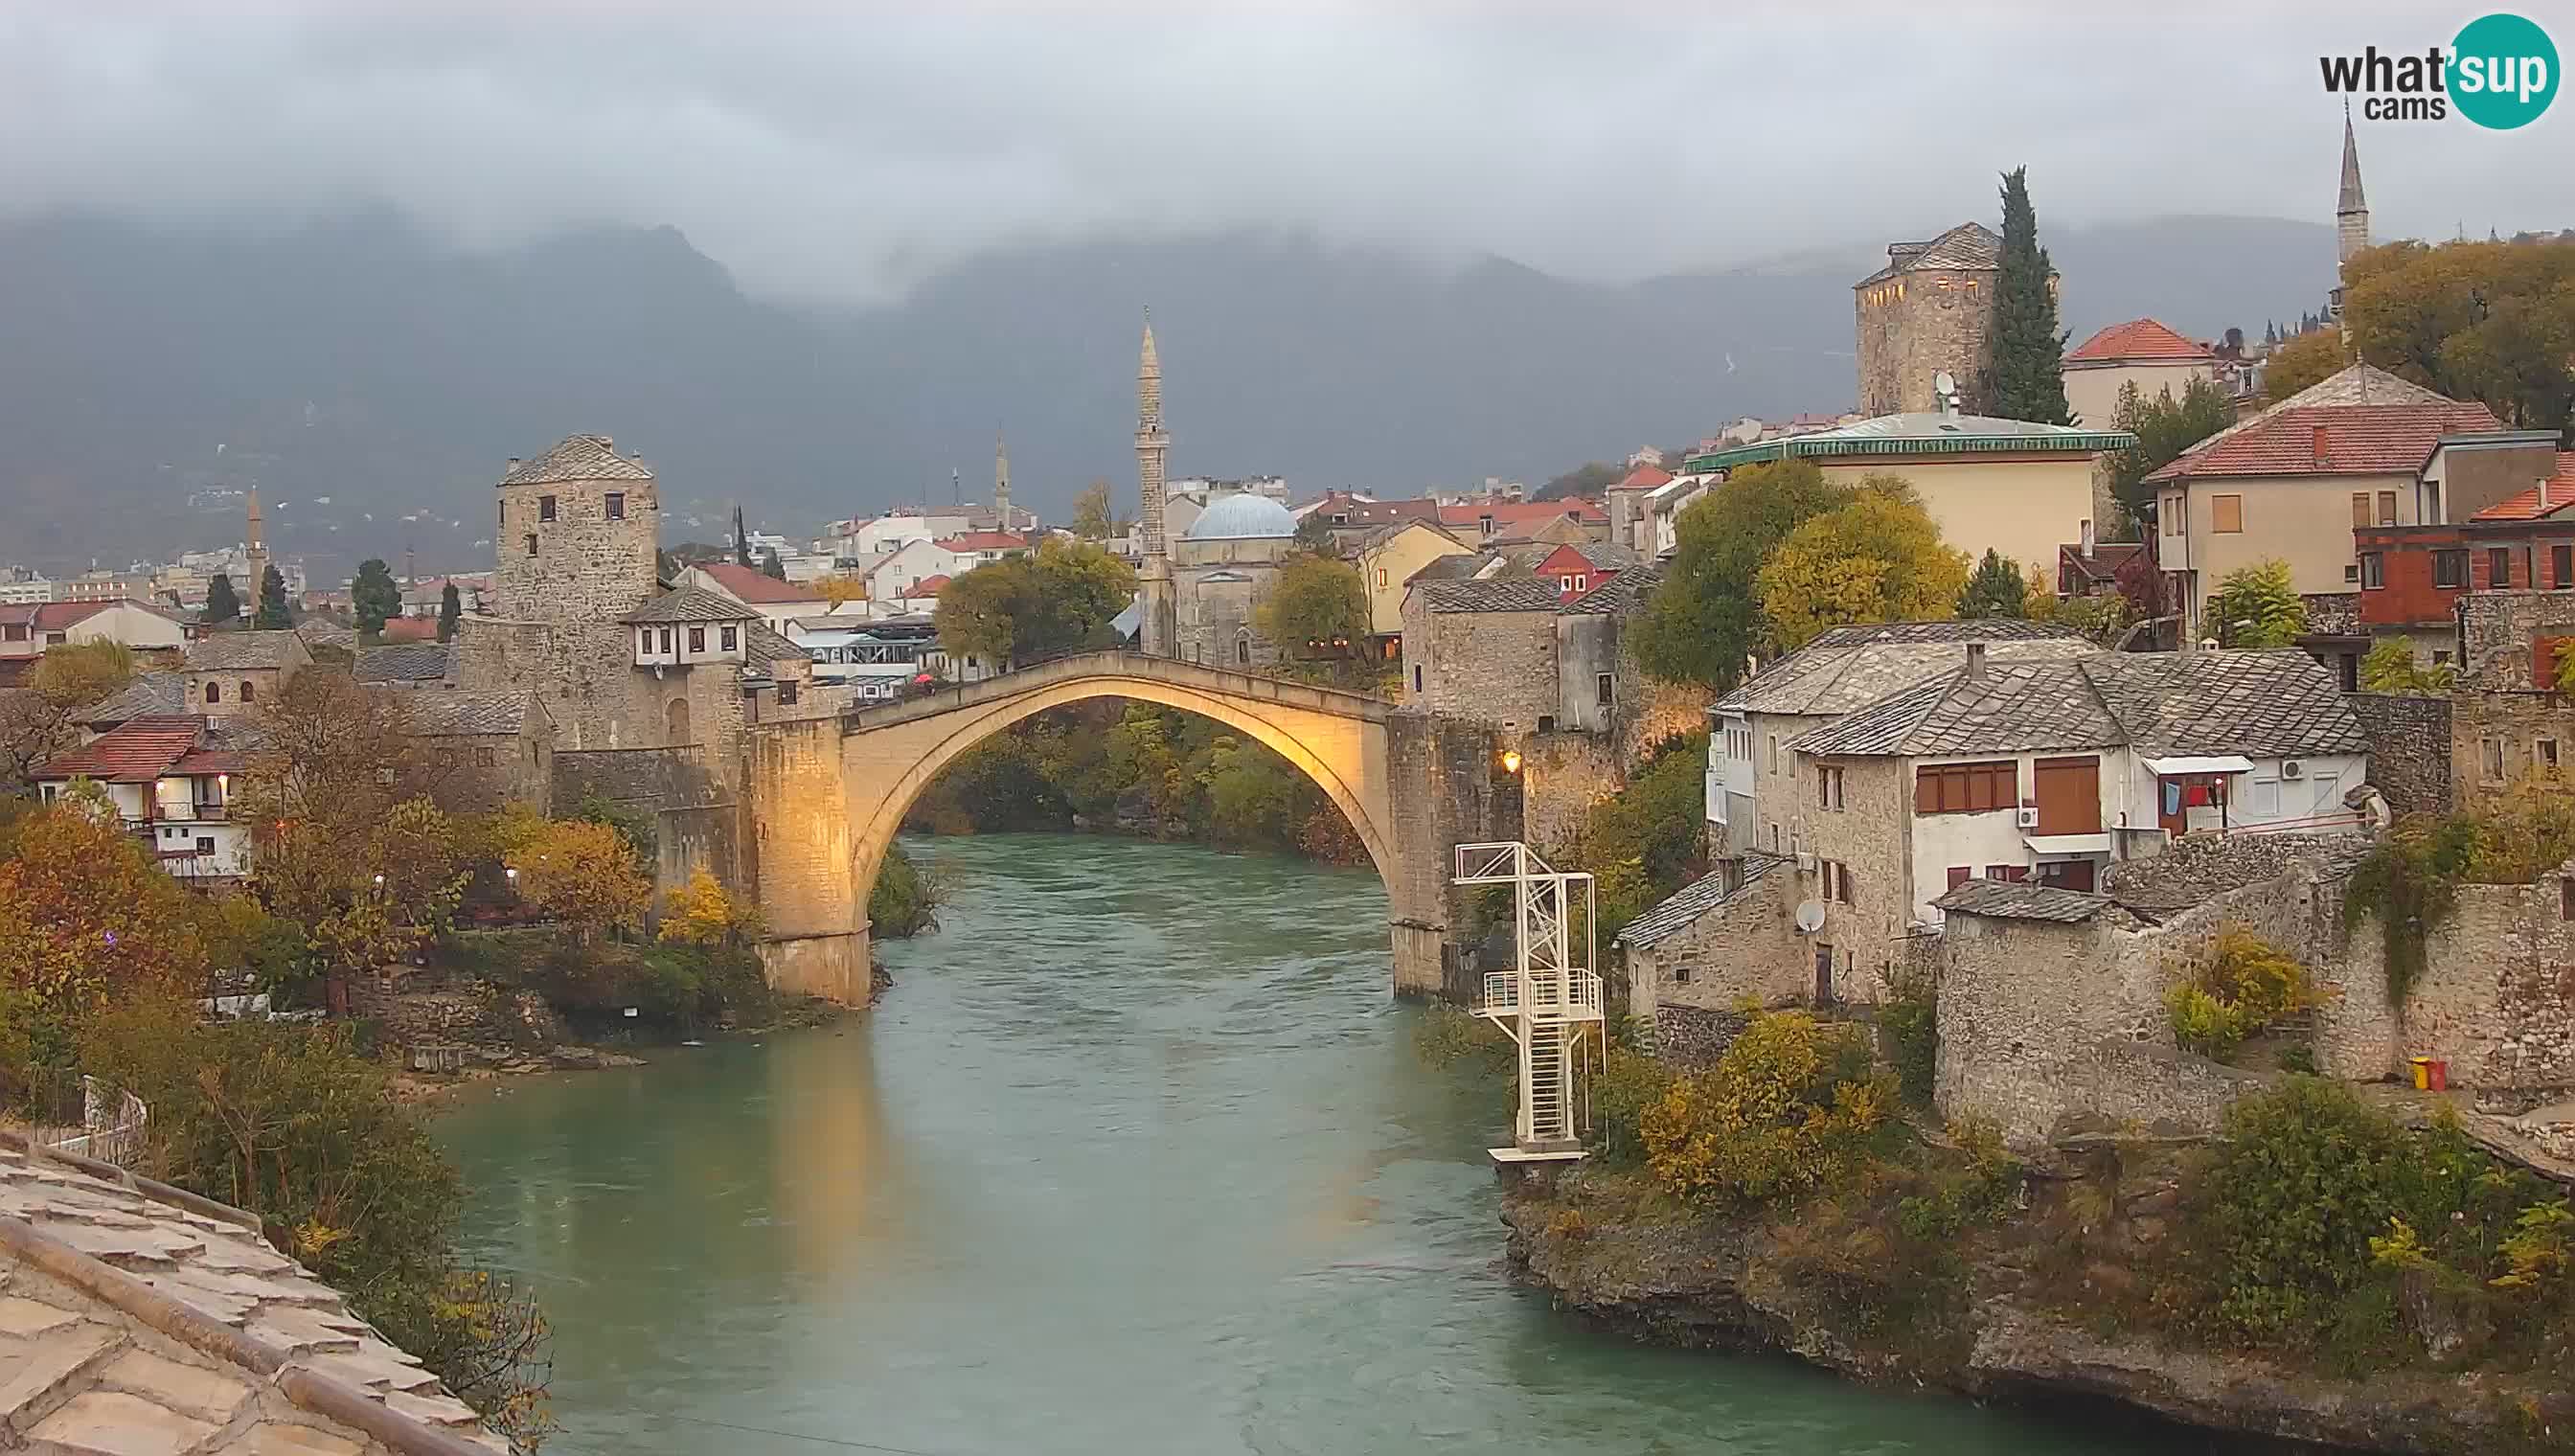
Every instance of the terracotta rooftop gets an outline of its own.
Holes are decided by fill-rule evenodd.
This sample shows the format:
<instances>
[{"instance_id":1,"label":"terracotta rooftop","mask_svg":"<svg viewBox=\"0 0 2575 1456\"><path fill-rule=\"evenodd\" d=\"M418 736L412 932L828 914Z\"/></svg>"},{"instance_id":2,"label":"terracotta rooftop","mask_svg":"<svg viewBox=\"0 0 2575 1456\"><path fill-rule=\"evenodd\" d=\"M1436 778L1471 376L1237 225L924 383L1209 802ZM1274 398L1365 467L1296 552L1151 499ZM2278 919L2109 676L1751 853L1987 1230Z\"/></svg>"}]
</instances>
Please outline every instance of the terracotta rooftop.
<instances>
[{"instance_id":1,"label":"terracotta rooftop","mask_svg":"<svg viewBox=\"0 0 2575 1456\"><path fill-rule=\"evenodd\" d=\"M2308 407L2284 411L2262 425L2174 462L2146 477L2148 481L2210 477L2409 474L2419 468L2433 445L2445 434L2496 428L2497 420L2484 405L2449 402L2436 406L2423 404Z\"/></svg>"},{"instance_id":2,"label":"terracotta rooftop","mask_svg":"<svg viewBox=\"0 0 2575 1456\"><path fill-rule=\"evenodd\" d=\"M911 588L902 594L906 600L937 596L943 588L949 584L952 579L948 574L936 574L918 582Z\"/></svg>"},{"instance_id":3,"label":"terracotta rooftop","mask_svg":"<svg viewBox=\"0 0 2575 1456\"><path fill-rule=\"evenodd\" d=\"M2063 356L2066 364L2105 364L2123 362L2168 362L2215 361L2212 351L2148 317L2106 327Z\"/></svg>"},{"instance_id":4,"label":"terracotta rooftop","mask_svg":"<svg viewBox=\"0 0 2575 1456\"><path fill-rule=\"evenodd\" d=\"M737 600L749 604L805 604L827 600L818 587L799 586L770 577L760 570L733 563L712 563L694 568Z\"/></svg>"},{"instance_id":5,"label":"terracotta rooftop","mask_svg":"<svg viewBox=\"0 0 2575 1456\"><path fill-rule=\"evenodd\" d=\"M0 1138L0 1431L13 1451L217 1456L465 1456L508 1447L419 1363L350 1311L341 1294L265 1242L255 1216L101 1164L35 1152L12 1133Z\"/></svg>"},{"instance_id":6,"label":"terracotta rooftop","mask_svg":"<svg viewBox=\"0 0 2575 1456\"><path fill-rule=\"evenodd\" d=\"M149 782L170 771L173 765L198 746L208 722L202 716L138 716L82 746L50 758L33 776L45 779L66 779L79 775L107 782Z\"/></svg>"},{"instance_id":7,"label":"terracotta rooftop","mask_svg":"<svg viewBox=\"0 0 2575 1456\"><path fill-rule=\"evenodd\" d=\"M1026 537L1017 533L993 531L970 531L938 541L936 545L942 549L961 554L983 552L1023 550L1028 548L1030 543Z\"/></svg>"},{"instance_id":8,"label":"terracotta rooftop","mask_svg":"<svg viewBox=\"0 0 2575 1456\"><path fill-rule=\"evenodd\" d=\"M1597 502L1575 498L1543 501L1473 503L1437 507L1437 519L1446 526L1476 526L1488 516L1497 527L1541 524L1565 516L1571 516L1584 525L1605 524L1606 516Z\"/></svg>"},{"instance_id":9,"label":"terracotta rooftop","mask_svg":"<svg viewBox=\"0 0 2575 1456\"><path fill-rule=\"evenodd\" d=\"M2464 404L2367 364L2355 364L2246 420L2218 432L2193 450L2145 478L2149 481L2235 474L2315 474L2312 419L2304 439L2294 438L2280 422L2301 411L2359 409L2418 410L2421 421L2433 422L2431 433L2421 438L2411 457L2390 469L2409 474L2420 467L2441 435L2492 430L2499 424L2482 405ZM2279 459L2302 459L2308 463L2300 470L2232 470L2211 462L2239 459L2257 461L2268 455ZM2238 450L2239 442L2258 438L2269 443ZM2332 418L2327 418L2328 446L2335 446ZM2369 468L2335 464L2332 472Z\"/></svg>"},{"instance_id":10,"label":"terracotta rooftop","mask_svg":"<svg viewBox=\"0 0 2575 1456\"><path fill-rule=\"evenodd\" d=\"M2575 504L2575 452L2561 452L2556 455L2556 467L2544 486L2537 486L2476 513L2470 520L2478 522L2499 522L2536 520L2556 515Z\"/></svg>"},{"instance_id":11,"label":"terracotta rooftop","mask_svg":"<svg viewBox=\"0 0 2575 1456\"><path fill-rule=\"evenodd\" d=\"M1649 464L1640 464L1627 475L1608 489L1619 491L1631 491L1650 490L1669 483L1674 477L1670 472Z\"/></svg>"}]
</instances>

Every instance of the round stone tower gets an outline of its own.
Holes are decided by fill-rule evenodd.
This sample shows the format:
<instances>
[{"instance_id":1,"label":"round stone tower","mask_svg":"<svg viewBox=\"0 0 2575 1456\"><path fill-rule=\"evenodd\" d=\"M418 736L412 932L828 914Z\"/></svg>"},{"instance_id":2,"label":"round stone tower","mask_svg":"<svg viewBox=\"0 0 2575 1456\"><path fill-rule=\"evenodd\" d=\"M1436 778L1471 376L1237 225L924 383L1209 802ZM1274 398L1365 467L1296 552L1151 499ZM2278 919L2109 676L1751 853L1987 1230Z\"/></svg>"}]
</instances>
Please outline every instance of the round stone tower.
<instances>
[{"instance_id":1,"label":"round stone tower","mask_svg":"<svg viewBox=\"0 0 2575 1456\"><path fill-rule=\"evenodd\" d=\"M558 624L616 622L655 591L658 542L658 488L655 476L641 461L619 455L608 437L576 434L534 460L512 461L498 485L494 615L507 622Z\"/></svg>"}]
</instances>

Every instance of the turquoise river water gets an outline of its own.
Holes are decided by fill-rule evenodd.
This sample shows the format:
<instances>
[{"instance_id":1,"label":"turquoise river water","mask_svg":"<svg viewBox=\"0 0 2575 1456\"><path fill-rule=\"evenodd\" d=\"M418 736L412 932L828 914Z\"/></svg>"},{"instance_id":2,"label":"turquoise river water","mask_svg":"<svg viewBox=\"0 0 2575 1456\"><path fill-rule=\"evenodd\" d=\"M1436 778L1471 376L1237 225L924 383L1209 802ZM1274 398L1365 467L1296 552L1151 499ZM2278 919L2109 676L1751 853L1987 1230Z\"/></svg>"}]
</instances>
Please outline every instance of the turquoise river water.
<instances>
[{"instance_id":1,"label":"turquoise river water","mask_svg":"<svg viewBox=\"0 0 2575 1456\"><path fill-rule=\"evenodd\" d=\"M955 1456L1097 1453L1209 1456L1473 1451L1639 1456L1689 1452L1961 1456L1965 1453L2169 1453L2208 1446L2108 1411L2045 1415L1858 1388L1785 1361L1650 1350L1589 1331L1506 1279L1486 1147L1506 1130L1499 1092L1421 1063L1409 1034L1419 1012L1387 998L1383 893L1371 872L1101 837L1006 834L918 845L954 887L940 932L879 947L898 982L874 1011L813 1031L654 1052L651 1065L522 1084L444 1115L440 1129L477 1190L468 1218L469 1253L532 1279L557 1322L554 1452L800 1456L855 1450Z\"/></svg>"}]
</instances>

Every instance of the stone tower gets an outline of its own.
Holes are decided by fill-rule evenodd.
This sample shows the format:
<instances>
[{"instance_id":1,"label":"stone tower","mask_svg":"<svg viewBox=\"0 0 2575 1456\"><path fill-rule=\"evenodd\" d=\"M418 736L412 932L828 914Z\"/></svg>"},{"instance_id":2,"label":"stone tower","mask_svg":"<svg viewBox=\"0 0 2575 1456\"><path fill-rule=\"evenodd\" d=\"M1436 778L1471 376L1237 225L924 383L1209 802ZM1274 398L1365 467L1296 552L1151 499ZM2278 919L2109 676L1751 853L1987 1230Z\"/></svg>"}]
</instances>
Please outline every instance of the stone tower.
<instances>
[{"instance_id":1,"label":"stone tower","mask_svg":"<svg viewBox=\"0 0 2575 1456\"><path fill-rule=\"evenodd\" d=\"M1887 246L1888 264L1853 286L1859 412L1868 416L1941 410L1933 381L1945 370L1971 398L1971 414L1985 403L1972 399L1987 364L1999 273L2000 237L1979 223L1967 222L1926 241L1894 242Z\"/></svg>"},{"instance_id":2,"label":"stone tower","mask_svg":"<svg viewBox=\"0 0 2575 1456\"><path fill-rule=\"evenodd\" d=\"M499 483L496 530L495 615L507 621L545 623L613 622L654 591L658 535L658 481L642 462L618 455L608 437L576 434L533 461L512 460Z\"/></svg>"},{"instance_id":3,"label":"stone tower","mask_svg":"<svg viewBox=\"0 0 2575 1456\"><path fill-rule=\"evenodd\" d=\"M1002 432L997 426L996 447L996 469L993 505L996 531L1008 532L1014 530L1011 496L1010 476L1006 445Z\"/></svg>"},{"instance_id":4,"label":"stone tower","mask_svg":"<svg viewBox=\"0 0 2575 1456\"><path fill-rule=\"evenodd\" d=\"M1169 657L1177 654L1177 624L1174 583L1165 528L1166 469L1170 438L1163 428L1161 401L1161 370L1148 308L1142 342L1139 379L1139 422L1136 435L1141 495L1139 527L1144 557L1140 580L1140 645L1146 654Z\"/></svg>"},{"instance_id":5,"label":"stone tower","mask_svg":"<svg viewBox=\"0 0 2575 1456\"><path fill-rule=\"evenodd\" d=\"M544 698L560 748L585 749L660 745L666 729L650 691L656 677L634 668L634 644L622 620L656 592L659 483L642 461L618 455L608 437L577 434L532 461L511 460L498 486L495 571L486 614L464 619L454 651L458 685L469 691L535 691Z\"/></svg>"}]
</instances>

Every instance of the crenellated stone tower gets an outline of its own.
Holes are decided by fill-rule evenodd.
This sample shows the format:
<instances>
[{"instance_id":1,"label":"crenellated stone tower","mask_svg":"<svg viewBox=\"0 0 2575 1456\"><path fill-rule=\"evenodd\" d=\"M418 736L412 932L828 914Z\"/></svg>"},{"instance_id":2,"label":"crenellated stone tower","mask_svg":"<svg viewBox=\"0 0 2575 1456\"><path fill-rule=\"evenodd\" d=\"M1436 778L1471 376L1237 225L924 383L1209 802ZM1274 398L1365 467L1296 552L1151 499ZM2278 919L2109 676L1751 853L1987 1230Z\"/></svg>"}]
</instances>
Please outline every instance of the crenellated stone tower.
<instances>
[{"instance_id":1,"label":"crenellated stone tower","mask_svg":"<svg viewBox=\"0 0 2575 1456\"><path fill-rule=\"evenodd\" d=\"M1141 492L1139 530L1142 538L1143 564L1140 576L1140 647L1150 656L1177 657L1177 622L1174 581L1165 526L1166 469L1170 438L1162 426L1161 369L1148 308L1142 341L1139 380L1139 422L1136 436Z\"/></svg>"}]
</instances>

